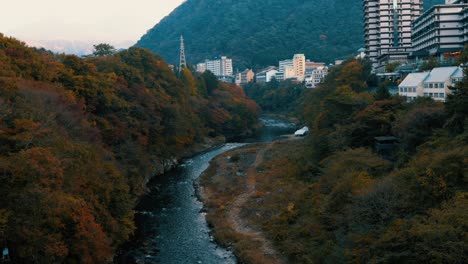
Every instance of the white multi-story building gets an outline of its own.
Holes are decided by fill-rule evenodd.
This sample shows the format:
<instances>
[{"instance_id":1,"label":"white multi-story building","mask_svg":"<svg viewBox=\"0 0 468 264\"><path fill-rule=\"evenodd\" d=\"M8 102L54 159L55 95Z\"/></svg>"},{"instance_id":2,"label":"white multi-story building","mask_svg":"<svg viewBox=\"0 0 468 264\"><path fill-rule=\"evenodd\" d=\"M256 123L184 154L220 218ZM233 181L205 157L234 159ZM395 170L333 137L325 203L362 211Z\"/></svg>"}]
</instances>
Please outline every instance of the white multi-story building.
<instances>
[{"instance_id":1,"label":"white multi-story building","mask_svg":"<svg viewBox=\"0 0 468 264\"><path fill-rule=\"evenodd\" d=\"M206 71L206 63L198 63L196 66L196 71L202 73Z\"/></svg>"},{"instance_id":2,"label":"white multi-story building","mask_svg":"<svg viewBox=\"0 0 468 264\"><path fill-rule=\"evenodd\" d=\"M282 81L296 78L295 72L294 68L291 68L287 67L289 68L285 68L281 71L278 71L276 74L275 78L279 81Z\"/></svg>"},{"instance_id":3,"label":"white multi-story building","mask_svg":"<svg viewBox=\"0 0 468 264\"><path fill-rule=\"evenodd\" d=\"M228 57L223 56L222 58L221 56L221 75L224 76L232 76L233 74L233 68L232 59L226 58Z\"/></svg>"},{"instance_id":4,"label":"white multi-story building","mask_svg":"<svg viewBox=\"0 0 468 264\"><path fill-rule=\"evenodd\" d=\"M295 79L300 82L304 81L306 66L306 59L304 54L295 54L292 59L290 59L279 61L278 73L276 75L276 79L280 81L291 79Z\"/></svg>"},{"instance_id":5,"label":"white multi-story building","mask_svg":"<svg viewBox=\"0 0 468 264\"><path fill-rule=\"evenodd\" d=\"M411 23L420 16L422 9L422 0L363 0L364 20L364 29L366 54L371 61L374 68L378 67L378 57L389 53L407 51L411 50Z\"/></svg>"},{"instance_id":6,"label":"white multi-story building","mask_svg":"<svg viewBox=\"0 0 468 264\"><path fill-rule=\"evenodd\" d=\"M468 0L446 0L445 4L433 6L418 18L414 21L412 31L413 53L413 57L435 56L444 59L444 56L449 57L451 53L463 50L464 45L468 43Z\"/></svg>"},{"instance_id":7,"label":"white multi-story building","mask_svg":"<svg viewBox=\"0 0 468 264\"><path fill-rule=\"evenodd\" d=\"M292 59L289 59L285 60L279 61L279 66L278 70L281 72L285 72L285 69L288 68L294 68L293 60Z\"/></svg>"},{"instance_id":8,"label":"white multi-story building","mask_svg":"<svg viewBox=\"0 0 468 264\"><path fill-rule=\"evenodd\" d=\"M429 72L424 72L420 73L412 73L408 74L404 80L399 84L399 92L398 90L399 95L407 97L407 101L412 101L417 98L415 97L423 96L423 83L429 74Z\"/></svg>"},{"instance_id":9,"label":"white multi-story building","mask_svg":"<svg viewBox=\"0 0 468 264\"><path fill-rule=\"evenodd\" d=\"M408 101L411 101L420 96L430 97L437 101L445 101L447 96L452 91L448 88L454 85L463 78L463 68L459 67L440 67L438 68L434 68L431 72L417 73L411 73L399 84L399 95L406 96Z\"/></svg>"},{"instance_id":10,"label":"white multi-story building","mask_svg":"<svg viewBox=\"0 0 468 264\"><path fill-rule=\"evenodd\" d=\"M220 59L212 60L207 60L203 63L201 63L197 64L197 72L203 72L207 70L211 71L214 75L218 77L227 76L232 76L233 72L232 59L230 59L224 56L223 55Z\"/></svg>"},{"instance_id":11,"label":"white multi-story building","mask_svg":"<svg viewBox=\"0 0 468 264\"><path fill-rule=\"evenodd\" d=\"M305 87L308 88L316 88L319 83L323 82L328 73L328 67L324 66L321 66L314 69L309 70L305 78Z\"/></svg>"},{"instance_id":12,"label":"white multi-story building","mask_svg":"<svg viewBox=\"0 0 468 264\"><path fill-rule=\"evenodd\" d=\"M256 74L256 81L259 83L264 83L269 82L274 78L276 78L276 75L278 72L277 68L274 66L270 66L265 69L261 71Z\"/></svg>"}]
</instances>

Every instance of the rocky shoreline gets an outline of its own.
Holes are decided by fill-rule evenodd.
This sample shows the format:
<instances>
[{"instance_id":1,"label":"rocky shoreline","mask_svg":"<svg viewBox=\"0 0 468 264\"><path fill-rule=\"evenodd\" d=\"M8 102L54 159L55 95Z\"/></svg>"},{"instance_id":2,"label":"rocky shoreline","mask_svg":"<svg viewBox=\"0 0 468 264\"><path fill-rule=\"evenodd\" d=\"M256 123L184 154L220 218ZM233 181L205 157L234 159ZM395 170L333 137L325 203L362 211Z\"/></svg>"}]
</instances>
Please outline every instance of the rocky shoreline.
<instances>
[{"instance_id":1,"label":"rocky shoreline","mask_svg":"<svg viewBox=\"0 0 468 264\"><path fill-rule=\"evenodd\" d=\"M197 196L204 204L203 210L206 214L206 219L212 230L212 235L217 243L231 250L242 263L285 263L283 256L273 247L271 242L262 234L261 230L244 217L244 210L243 206L246 201L256 196L255 181L255 175L256 171L261 170L261 165L265 152L276 143L264 143L262 144L251 144L227 152L217 157L210 163L210 167L206 170L194 184L197 191Z\"/></svg>"}]
</instances>

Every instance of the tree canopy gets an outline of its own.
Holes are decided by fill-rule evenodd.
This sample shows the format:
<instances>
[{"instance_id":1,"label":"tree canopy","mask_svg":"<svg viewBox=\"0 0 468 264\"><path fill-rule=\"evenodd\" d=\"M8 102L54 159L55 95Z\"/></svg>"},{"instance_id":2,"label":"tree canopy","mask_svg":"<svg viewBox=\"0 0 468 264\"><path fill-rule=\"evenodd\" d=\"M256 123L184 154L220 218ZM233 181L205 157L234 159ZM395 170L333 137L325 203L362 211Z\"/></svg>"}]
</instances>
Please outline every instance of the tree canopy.
<instances>
[{"instance_id":1,"label":"tree canopy","mask_svg":"<svg viewBox=\"0 0 468 264\"><path fill-rule=\"evenodd\" d=\"M161 58L144 49L135 47L113 54L108 53L110 46L96 46L100 55L84 59L71 55L55 55L49 52L30 48L20 41L0 35L0 194L0 248L8 247L14 263L111 263L116 248L129 238L134 229L133 208L137 199L145 190L145 183L156 174L162 173L170 161L190 154L199 145L240 134L248 134L256 123L258 111L256 104L245 96L241 88L212 81L207 94L205 77L195 75L184 69L184 78L179 79Z\"/></svg>"},{"instance_id":2,"label":"tree canopy","mask_svg":"<svg viewBox=\"0 0 468 264\"><path fill-rule=\"evenodd\" d=\"M95 56L108 56L113 55L116 51L114 47L109 44L105 43L100 43L102 44L93 45L94 49L93 54Z\"/></svg>"}]
</instances>

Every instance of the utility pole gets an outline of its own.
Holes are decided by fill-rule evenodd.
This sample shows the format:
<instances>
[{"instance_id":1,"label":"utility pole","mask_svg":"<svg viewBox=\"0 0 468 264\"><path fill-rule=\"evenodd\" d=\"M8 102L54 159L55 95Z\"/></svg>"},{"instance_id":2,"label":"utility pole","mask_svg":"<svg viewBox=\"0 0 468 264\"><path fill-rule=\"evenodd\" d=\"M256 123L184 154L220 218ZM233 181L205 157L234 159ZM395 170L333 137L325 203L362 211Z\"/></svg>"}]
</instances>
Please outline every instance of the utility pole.
<instances>
[{"instance_id":1,"label":"utility pole","mask_svg":"<svg viewBox=\"0 0 468 264\"><path fill-rule=\"evenodd\" d=\"M186 63L185 53L184 44L184 40L182 35L181 34L180 41L180 57L179 70L179 74L182 70L182 68L187 66Z\"/></svg>"}]
</instances>

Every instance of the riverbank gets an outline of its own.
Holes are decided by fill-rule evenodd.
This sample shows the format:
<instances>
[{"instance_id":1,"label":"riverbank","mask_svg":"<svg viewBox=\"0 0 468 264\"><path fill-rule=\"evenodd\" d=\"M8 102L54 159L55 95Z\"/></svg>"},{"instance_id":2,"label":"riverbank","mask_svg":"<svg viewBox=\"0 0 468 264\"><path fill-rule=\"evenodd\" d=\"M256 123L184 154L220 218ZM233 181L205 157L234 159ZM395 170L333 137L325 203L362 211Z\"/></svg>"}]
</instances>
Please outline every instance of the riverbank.
<instances>
[{"instance_id":1,"label":"riverbank","mask_svg":"<svg viewBox=\"0 0 468 264\"><path fill-rule=\"evenodd\" d=\"M302 143L300 138L289 137L284 139L277 140L270 143L253 144L229 151L212 160L209 167L199 179L199 194L204 204L204 209L207 214L207 221L212 226L213 234L219 243L228 247L232 247L236 256L244 263L267 263L271 264L287 262L281 251L277 249L274 239L263 231L263 217L268 217L268 214L278 214L280 211L264 211L271 206L264 203L266 197L273 194L266 192L266 184L273 189L275 185L279 187L282 183L276 184L277 178L270 177L271 175L265 173L266 167L278 151L292 151Z\"/></svg>"},{"instance_id":2,"label":"riverbank","mask_svg":"<svg viewBox=\"0 0 468 264\"><path fill-rule=\"evenodd\" d=\"M181 156L180 163L175 168L157 177L153 177L147 185L148 192L141 198L135 209L135 219L138 227L133 239L124 246L115 263L141 263L145 262L169 264L196 263L200 261L204 263L237 263L236 259L230 251L231 247L220 247L213 237L203 212L203 205L197 197L193 184L194 182L208 166L211 159L226 151L245 145L244 143L224 143L224 139L216 138L192 148L188 149L183 153L177 153ZM293 132L296 125L281 120L277 120L273 117L259 119L264 123L263 129L258 129L258 135L249 139L241 140L247 142L267 142Z\"/></svg>"}]
</instances>

